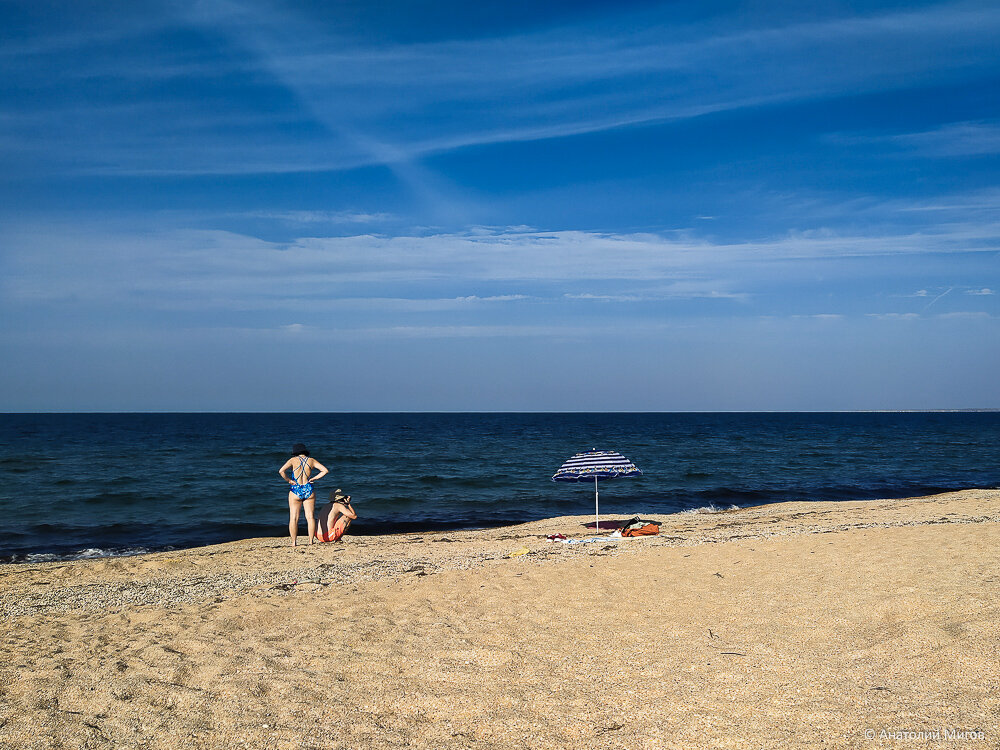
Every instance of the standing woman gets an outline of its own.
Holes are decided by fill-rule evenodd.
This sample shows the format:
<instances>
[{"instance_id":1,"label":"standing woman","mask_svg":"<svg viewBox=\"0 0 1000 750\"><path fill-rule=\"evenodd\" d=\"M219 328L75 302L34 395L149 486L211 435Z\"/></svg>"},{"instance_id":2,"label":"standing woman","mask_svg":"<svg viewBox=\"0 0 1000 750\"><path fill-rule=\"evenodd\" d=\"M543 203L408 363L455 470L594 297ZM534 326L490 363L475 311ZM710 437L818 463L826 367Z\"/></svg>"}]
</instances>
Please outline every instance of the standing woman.
<instances>
[{"instance_id":1,"label":"standing woman","mask_svg":"<svg viewBox=\"0 0 1000 750\"><path fill-rule=\"evenodd\" d=\"M293 445L292 456L280 469L278 474L290 484L288 498L290 514L289 531L292 547L296 546L297 542L299 516L304 505L310 543L314 543L315 529L315 520L314 516L315 498L312 482L321 478L328 473L328 469L310 456L309 452L305 445L300 443ZM314 468L319 472L310 480L310 473ZM291 480L285 473L290 469L292 473Z\"/></svg>"}]
</instances>

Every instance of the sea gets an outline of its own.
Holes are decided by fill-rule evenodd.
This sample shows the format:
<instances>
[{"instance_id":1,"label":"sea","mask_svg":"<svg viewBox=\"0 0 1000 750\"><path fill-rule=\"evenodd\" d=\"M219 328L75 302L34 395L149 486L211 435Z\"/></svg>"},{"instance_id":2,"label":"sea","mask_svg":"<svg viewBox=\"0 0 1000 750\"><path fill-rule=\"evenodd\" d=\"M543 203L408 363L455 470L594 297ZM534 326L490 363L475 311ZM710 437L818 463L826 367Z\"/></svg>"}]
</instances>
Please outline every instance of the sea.
<instances>
[{"instance_id":1,"label":"sea","mask_svg":"<svg viewBox=\"0 0 1000 750\"><path fill-rule=\"evenodd\" d=\"M600 482L600 507L602 518L661 517L676 513L705 512L785 501L837 501L903 497L1000 485L1000 412L844 413L250 413L0 414L0 562L11 563L126 555L199 546L247 538L288 536L287 484L277 475L293 444L303 442L331 473L316 485L320 501L337 487L352 495L359 517L349 533L366 535L489 527L594 512L594 485L554 483L551 475L573 454L591 449L620 451L643 471L642 476Z\"/></svg>"}]
</instances>

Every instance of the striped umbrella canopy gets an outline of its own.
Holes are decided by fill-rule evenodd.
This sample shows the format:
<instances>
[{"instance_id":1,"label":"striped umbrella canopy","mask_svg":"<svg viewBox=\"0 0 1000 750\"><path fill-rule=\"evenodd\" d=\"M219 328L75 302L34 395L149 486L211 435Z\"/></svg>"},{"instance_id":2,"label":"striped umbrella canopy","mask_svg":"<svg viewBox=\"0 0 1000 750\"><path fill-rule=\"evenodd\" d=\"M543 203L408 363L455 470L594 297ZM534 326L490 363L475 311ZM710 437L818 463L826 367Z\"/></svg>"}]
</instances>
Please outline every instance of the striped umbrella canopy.
<instances>
[{"instance_id":1,"label":"striped umbrella canopy","mask_svg":"<svg viewBox=\"0 0 1000 750\"><path fill-rule=\"evenodd\" d=\"M552 477L552 481L573 482L594 482L595 494L595 531L599 529L599 503L598 480L639 476L643 473L630 461L618 452L592 450L577 454L568 459Z\"/></svg>"}]
</instances>

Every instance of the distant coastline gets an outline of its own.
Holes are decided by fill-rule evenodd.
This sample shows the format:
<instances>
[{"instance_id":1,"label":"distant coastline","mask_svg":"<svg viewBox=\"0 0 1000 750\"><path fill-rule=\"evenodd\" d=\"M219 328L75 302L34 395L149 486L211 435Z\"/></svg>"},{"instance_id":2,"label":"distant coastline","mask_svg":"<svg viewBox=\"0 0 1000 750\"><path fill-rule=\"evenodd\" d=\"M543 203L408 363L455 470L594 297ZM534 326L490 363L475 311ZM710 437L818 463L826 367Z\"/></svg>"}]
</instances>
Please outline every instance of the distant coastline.
<instances>
[{"instance_id":1,"label":"distant coastline","mask_svg":"<svg viewBox=\"0 0 1000 750\"><path fill-rule=\"evenodd\" d=\"M496 410L485 411L469 410L424 410L402 411L336 410L290 411L286 410L270 411L252 410L230 411L205 410L201 411L181 410L119 411L0 411L0 416L61 415L197 415L201 414L228 415L333 414L342 415L459 415L463 414L544 415L575 415L598 414L618 415L641 414L672 414L715 415L738 414L752 415L758 414L848 414L887 413L981 413L1000 412L1000 407L992 408L892 409L810 410L738 410L720 411L716 410L620 411L542 411Z\"/></svg>"}]
</instances>

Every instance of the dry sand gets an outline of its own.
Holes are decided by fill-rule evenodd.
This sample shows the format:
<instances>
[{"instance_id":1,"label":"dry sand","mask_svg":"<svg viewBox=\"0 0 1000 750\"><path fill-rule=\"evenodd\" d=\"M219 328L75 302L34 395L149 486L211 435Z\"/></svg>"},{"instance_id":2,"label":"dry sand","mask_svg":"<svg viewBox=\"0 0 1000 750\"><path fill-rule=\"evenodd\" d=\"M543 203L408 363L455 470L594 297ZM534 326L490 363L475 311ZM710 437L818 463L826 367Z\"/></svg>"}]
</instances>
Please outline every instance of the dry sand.
<instances>
[{"instance_id":1,"label":"dry sand","mask_svg":"<svg viewBox=\"0 0 1000 750\"><path fill-rule=\"evenodd\" d=\"M0 748L397 748L751 748L1000 747L1000 553L1000 491L980 490L903 500L841 503L790 503L718 513L663 516L659 537L575 545L549 543L548 532L585 538L584 518L562 518L494 530L348 538L345 543L290 548L284 539L263 539L142 557L0 566Z\"/></svg>"}]
</instances>

